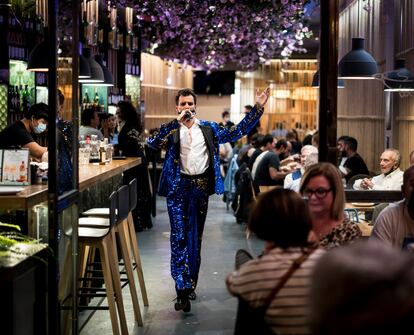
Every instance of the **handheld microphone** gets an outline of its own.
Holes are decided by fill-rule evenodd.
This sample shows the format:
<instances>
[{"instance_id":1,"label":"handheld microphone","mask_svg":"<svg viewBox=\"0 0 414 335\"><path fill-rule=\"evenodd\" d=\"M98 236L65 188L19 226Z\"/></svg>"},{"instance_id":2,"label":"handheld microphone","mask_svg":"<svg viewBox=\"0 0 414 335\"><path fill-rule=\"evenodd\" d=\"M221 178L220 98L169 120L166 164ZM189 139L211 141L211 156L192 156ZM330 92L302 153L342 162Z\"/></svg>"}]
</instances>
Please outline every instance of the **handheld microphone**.
<instances>
[{"instance_id":1,"label":"handheld microphone","mask_svg":"<svg viewBox=\"0 0 414 335\"><path fill-rule=\"evenodd\" d=\"M183 117L183 120L186 121L190 119L191 119L192 115L191 111L190 110L186 110L188 111L185 111L185 113Z\"/></svg>"}]
</instances>

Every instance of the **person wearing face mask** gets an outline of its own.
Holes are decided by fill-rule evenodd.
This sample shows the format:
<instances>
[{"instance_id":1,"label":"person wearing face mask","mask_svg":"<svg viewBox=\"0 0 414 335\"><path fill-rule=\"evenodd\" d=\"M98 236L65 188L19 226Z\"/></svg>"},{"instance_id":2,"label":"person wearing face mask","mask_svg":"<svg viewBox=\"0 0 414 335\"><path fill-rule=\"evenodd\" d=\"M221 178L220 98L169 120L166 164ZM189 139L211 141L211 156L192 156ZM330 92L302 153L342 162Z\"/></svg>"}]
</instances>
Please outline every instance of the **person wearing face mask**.
<instances>
[{"instance_id":1,"label":"person wearing face mask","mask_svg":"<svg viewBox=\"0 0 414 335\"><path fill-rule=\"evenodd\" d=\"M381 174L376 176L371 179L369 178L359 179L354 182L353 188L357 190L400 190L401 186L403 182L403 171L400 170L399 165L400 167L401 156L398 150L394 149L387 149L380 155L380 164Z\"/></svg>"},{"instance_id":2,"label":"person wearing face mask","mask_svg":"<svg viewBox=\"0 0 414 335\"><path fill-rule=\"evenodd\" d=\"M9 126L0 132L0 149L21 148L28 148L32 158L41 162L42 156L46 156L47 151L47 147L40 146L34 139L33 135L38 135L44 132L47 128L48 110L48 106L42 102L31 106L22 120L19 120Z\"/></svg>"},{"instance_id":3,"label":"person wearing face mask","mask_svg":"<svg viewBox=\"0 0 414 335\"><path fill-rule=\"evenodd\" d=\"M114 146L116 155L131 157L141 157L141 164L136 167L126 171L123 174L123 183L128 184L132 179L137 178L137 205L132 214L136 232L152 228L151 209L151 192L149 180L148 166L141 139L142 133L142 126L139 115L133 105L127 101L119 101L116 112L120 125L120 130L118 136L118 144Z\"/></svg>"},{"instance_id":4,"label":"person wearing face mask","mask_svg":"<svg viewBox=\"0 0 414 335\"><path fill-rule=\"evenodd\" d=\"M177 295L175 310L188 312L192 309L190 301L196 298L195 292L201 260L201 246L204 227L207 214L209 196L215 193L221 195L224 191L224 185L220 173L219 144L235 141L245 135L255 127L263 113L263 108L270 96L270 87L262 92L256 91L256 104L238 124L228 129L220 126L215 122L200 120L195 117L197 97L193 90L189 89L179 90L175 98L175 110L178 115L176 119L161 125L159 130L148 139L148 145L157 151L166 144L166 154L159 185L158 194L167 197L167 205L171 228L170 240L171 244L171 271Z\"/></svg>"},{"instance_id":5,"label":"person wearing face mask","mask_svg":"<svg viewBox=\"0 0 414 335\"><path fill-rule=\"evenodd\" d=\"M401 250L408 250L413 251L414 241L414 166L410 166L403 174L403 183L401 188L404 199L389 205L381 212L375 222L373 230L369 240L377 240Z\"/></svg>"}]
</instances>

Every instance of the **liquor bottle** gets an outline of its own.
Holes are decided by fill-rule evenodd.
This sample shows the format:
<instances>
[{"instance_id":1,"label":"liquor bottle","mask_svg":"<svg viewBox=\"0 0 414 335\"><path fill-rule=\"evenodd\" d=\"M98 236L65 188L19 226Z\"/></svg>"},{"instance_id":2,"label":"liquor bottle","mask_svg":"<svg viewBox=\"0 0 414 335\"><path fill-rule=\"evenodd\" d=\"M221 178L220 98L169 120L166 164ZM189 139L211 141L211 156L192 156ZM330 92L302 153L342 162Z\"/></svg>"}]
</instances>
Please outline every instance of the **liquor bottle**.
<instances>
[{"instance_id":1,"label":"liquor bottle","mask_svg":"<svg viewBox=\"0 0 414 335\"><path fill-rule=\"evenodd\" d=\"M30 93L28 89L28 85L26 83L25 88L22 93L22 110L24 113L28 112L28 111L30 107Z\"/></svg>"},{"instance_id":2,"label":"liquor bottle","mask_svg":"<svg viewBox=\"0 0 414 335\"><path fill-rule=\"evenodd\" d=\"M15 89L15 111L18 112L20 111L20 97L19 88L16 84Z\"/></svg>"},{"instance_id":3,"label":"liquor bottle","mask_svg":"<svg viewBox=\"0 0 414 335\"><path fill-rule=\"evenodd\" d=\"M89 96L88 93L88 89L85 89L85 92L83 98L83 107L84 109L87 108L90 102Z\"/></svg>"},{"instance_id":4,"label":"liquor bottle","mask_svg":"<svg viewBox=\"0 0 414 335\"><path fill-rule=\"evenodd\" d=\"M106 149L103 141L100 142L99 155L99 165L105 165L106 163Z\"/></svg>"},{"instance_id":5,"label":"liquor bottle","mask_svg":"<svg viewBox=\"0 0 414 335\"><path fill-rule=\"evenodd\" d=\"M26 180L27 175L26 166L24 161L23 160L19 167L19 180L17 181L21 182L25 182Z\"/></svg>"},{"instance_id":6,"label":"liquor bottle","mask_svg":"<svg viewBox=\"0 0 414 335\"><path fill-rule=\"evenodd\" d=\"M99 92L98 94L96 87L95 89L94 99L94 103L97 107L98 106L100 105L100 99Z\"/></svg>"}]
</instances>

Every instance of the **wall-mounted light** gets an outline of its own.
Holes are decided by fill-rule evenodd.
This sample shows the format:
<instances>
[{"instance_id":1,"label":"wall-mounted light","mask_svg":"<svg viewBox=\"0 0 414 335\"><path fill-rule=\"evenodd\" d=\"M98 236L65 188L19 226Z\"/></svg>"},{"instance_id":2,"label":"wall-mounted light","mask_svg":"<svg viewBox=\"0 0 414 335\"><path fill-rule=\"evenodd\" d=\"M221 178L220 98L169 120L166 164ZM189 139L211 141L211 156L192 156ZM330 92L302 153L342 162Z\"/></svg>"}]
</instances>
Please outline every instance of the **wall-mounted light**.
<instances>
[{"instance_id":1,"label":"wall-mounted light","mask_svg":"<svg viewBox=\"0 0 414 335\"><path fill-rule=\"evenodd\" d=\"M374 79L373 75L378 72L378 68L377 63L371 54L367 52L364 48L364 38L352 38L352 50L345 55L340 61L338 65L338 77L341 79Z\"/></svg>"}]
</instances>

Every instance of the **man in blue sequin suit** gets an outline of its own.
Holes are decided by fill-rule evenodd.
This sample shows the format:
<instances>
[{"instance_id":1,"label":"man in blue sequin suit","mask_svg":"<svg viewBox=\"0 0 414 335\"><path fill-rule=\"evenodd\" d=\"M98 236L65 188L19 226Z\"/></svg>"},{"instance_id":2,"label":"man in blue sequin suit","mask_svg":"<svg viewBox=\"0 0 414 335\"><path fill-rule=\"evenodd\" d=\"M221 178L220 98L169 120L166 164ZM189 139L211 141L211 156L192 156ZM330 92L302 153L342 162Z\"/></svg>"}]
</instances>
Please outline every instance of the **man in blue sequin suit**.
<instances>
[{"instance_id":1,"label":"man in blue sequin suit","mask_svg":"<svg viewBox=\"0 0 414 335\"><path fill-rule=\"evenodd\" d=\"M206 121L195 118L197 97L191 89L184 89L179 91L176 97L176 105L177 119L163 125L148 140L148 145L156 150L166 145L166 154L158 191L159 195L167 197L167 205L171 228L170 240L171 244L171 270L177 294L176 310L190 311L191 305L189 300L194 300L201 258L201 244L205 221L207 213L209 195L216 193L220 195L224 191L223 181L220 174L219 143L233 142L245 135L256 125L263 113L263 108L269 97L270 90L268 87L265 91L256 93L256 105L243 119L240 123L230 128L221 127L215 122Z\"/></svg>"}]
</instances>

